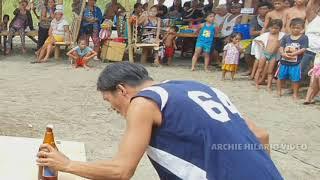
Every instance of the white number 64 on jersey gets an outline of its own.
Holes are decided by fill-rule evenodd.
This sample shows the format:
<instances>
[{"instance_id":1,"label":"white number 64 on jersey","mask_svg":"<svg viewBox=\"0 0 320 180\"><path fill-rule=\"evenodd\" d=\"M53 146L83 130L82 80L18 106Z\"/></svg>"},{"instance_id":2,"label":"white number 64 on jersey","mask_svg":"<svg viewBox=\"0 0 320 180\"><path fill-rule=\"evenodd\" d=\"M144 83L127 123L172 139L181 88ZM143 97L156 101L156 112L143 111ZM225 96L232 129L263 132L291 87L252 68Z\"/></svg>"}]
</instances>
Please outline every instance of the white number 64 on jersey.
<instances>
[{"instance_id":1,"label":"white number 64 on jersey","mask_svg":"<svg viewBox=\"0 0 320 180\"><path fill-rule=\"evenodd\" d=\"M190 98L202 108L212 119L217 120L222 122L226 122L230 120L230 118L226 109L227 108L232 113L241 115L240 114L236 108L231 102L227 96L219 90L214 88L211 88L212 90L217 96L221 102L217 102L212 99L212 96L205 92L201 91L189 91L188 94L189 98ZM199 97L203 97L207 99L203 100Z\"/></svg>"}]
</instances>

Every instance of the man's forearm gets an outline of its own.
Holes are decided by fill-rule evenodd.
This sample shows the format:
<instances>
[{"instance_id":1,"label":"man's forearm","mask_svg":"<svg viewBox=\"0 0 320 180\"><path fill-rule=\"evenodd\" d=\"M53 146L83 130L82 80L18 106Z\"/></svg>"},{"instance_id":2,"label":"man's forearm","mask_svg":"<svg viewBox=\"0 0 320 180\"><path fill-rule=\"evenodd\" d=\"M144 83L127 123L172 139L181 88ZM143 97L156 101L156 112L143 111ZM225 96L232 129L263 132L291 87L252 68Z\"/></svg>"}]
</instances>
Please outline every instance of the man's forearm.
<instances>
[{"instance_id":1,"label":"man's forearm","mask_svg":"<svg viewBox=\"0 0 320 180\"><path fill-rule=\"evenodd\" d=\"M130 179L132 175L127 175L131 173L128 173L124 172L122 168L118 165L117 164L112 162L113 161L105 161L89 162L85 162L71 161L67 168L62 172L64 172L73 174L90 179L100 180L111 179L109 180Z\"/></svg>"}]
</instances>

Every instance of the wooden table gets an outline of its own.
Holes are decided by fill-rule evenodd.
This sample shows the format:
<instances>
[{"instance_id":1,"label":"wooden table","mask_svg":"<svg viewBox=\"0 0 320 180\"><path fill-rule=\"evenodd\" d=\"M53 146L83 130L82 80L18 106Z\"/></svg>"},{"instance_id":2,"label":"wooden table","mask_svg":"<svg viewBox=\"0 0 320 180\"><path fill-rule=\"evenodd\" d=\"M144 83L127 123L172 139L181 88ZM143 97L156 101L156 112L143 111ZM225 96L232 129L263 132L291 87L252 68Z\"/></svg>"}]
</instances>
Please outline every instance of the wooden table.
<instances>
[{"instance_id":1,"label":"wooden table","mask_svg":"<svg viewBox=\"0 0 320 180\"><path fill-rule=\"evenodd\" d=\"M19 137L0 136L0 180L36 180L38 175L38 167L36 164L36 155L38 151L39 147L42 142L42 139L27 138ZM70 159L80 161L86 161L86 159L84 143L67 141L56 141L59 150L68 156ZM83 180L85 179L71 174L63 173L59 172L58 180Z\"/></svg>"},{"instance_id":2,"label":"wooden table","mask_svg":"<svg viewBox=\"0 0 320 180\"><path fill-rule=\"evenodd\" d=\"M177 33L177 37L184 38L196 38L198 35L195 33Z\"/></svg>"},{"instance_id":3,"label":"wooden table","mask_svg":"<svg viewBox=\"0 0 320 180\"><path fill-rule=\"evenodd\" d=\"M184 53L188 51L191 51L193 55L194 54L194 50L197 36L199 36L195 33L177 33L177 37L180 38L182 38L181 56L182 57L183 57Z\"/></svg>"}]
</instances>

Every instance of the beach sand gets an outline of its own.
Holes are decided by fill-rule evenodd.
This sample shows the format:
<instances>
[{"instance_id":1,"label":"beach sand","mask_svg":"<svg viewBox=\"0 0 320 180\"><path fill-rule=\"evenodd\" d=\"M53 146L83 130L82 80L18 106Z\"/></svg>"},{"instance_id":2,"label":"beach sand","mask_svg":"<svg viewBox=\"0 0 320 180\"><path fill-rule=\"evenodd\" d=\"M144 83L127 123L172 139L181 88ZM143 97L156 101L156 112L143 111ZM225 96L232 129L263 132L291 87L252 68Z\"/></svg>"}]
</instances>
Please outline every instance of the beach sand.
<instances>
[{"instance_id":1,"label":"beach sand","mask_svg":"<svg viewBox=\"0 0 320 180\"><path fill-rule=\"evenodd\" d=\"M31 54L25 55L0 56L0 135L42 138L47 124L53 124L56 139L80 141L85 143L88 160L110 159L116 152L125 127L125 120L111 109L107 102L103 101L101 94L96 89L96 81L101 70L108 64L97 62L92 62L93 68L87 71L81 68L73 69L66 60L58 62L52 59L48 64L29 64L35 58ZM280 98L276 97L275 92L270 93L263 89L257 91L245 78L238 76L234 82L228 80L224 82L221 81L221 71L206 73L202 70L190 73L189 66L164 67L158 68L148 66L147 68L154 79L158 81L170 79L181 79L196 80L208 84L225 92L243 115L249 117L260 126L266 128L270 134L270 142L274 144L271 156L284 178L289 180L296 179L302 180L319 179L320 175L320 106L304 106L301 101L294 102L289 94ZM138 168L133 179L158 179L154 170L145 156ZM289 148L279 147L275 144L294 144L302 145L304 150L298 150L293 147ZM19 54L19 50L14 54Z\"/></svg>"}]
</instances>

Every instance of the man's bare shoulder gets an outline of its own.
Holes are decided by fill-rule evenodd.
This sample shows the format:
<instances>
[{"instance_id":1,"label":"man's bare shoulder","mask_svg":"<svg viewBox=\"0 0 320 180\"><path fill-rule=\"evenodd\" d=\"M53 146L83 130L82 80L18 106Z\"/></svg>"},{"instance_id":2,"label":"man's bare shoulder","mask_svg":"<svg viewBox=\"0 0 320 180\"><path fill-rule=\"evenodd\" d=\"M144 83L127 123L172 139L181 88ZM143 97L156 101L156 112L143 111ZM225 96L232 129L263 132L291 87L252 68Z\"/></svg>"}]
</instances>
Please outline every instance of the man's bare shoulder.
<instances>
[{"instance_id":1,"label":"man's bare shoulder","mask_svg":"<svg viewBox=\"0 0 320 180\"><path fill-rule=\"evenodd\" d=\"M137 117L138 116L148 117L149 120L153 121L152 123L156 125L160 125L161 123L161 117L162 119L160 108L155 101L152 100L144 97L135 97L131 102L128 109L127 117L131 116L132 117L133 116ZM129 119L126 120L130 120L130 118Z\"/></svg>"}]
</instances>

